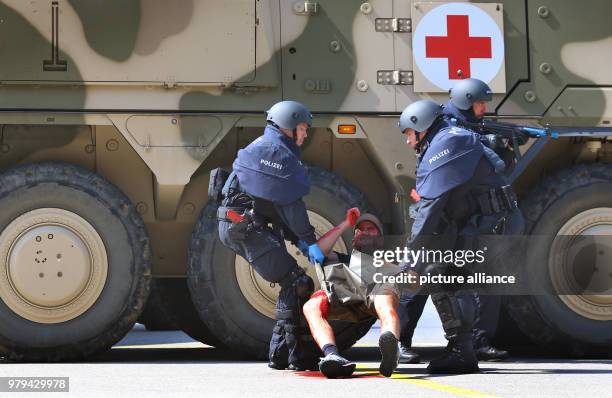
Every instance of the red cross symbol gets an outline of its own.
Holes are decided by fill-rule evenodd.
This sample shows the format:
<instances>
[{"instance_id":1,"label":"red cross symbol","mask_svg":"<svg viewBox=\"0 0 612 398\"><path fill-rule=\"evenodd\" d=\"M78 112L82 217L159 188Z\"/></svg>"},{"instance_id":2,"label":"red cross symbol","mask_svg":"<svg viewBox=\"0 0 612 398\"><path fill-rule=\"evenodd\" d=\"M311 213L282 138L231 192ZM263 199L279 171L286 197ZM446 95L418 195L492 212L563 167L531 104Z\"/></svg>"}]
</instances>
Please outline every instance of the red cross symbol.
<instances>
[{"instance_id":1,"label":"red cross symbol","mask_svg":"<svg viewBox=\"0 0 612 398\"><path fill-rule=\"evenodd\" d=\"M470 78L470 58L492 58L492 54L491 37L473 37L469 36L469 22L468 15L447 15L447 36L426 36L426 57L431 58L448 58L448 67L449 79L454 80L459 79Z\"/></svg>"}]
</instances>

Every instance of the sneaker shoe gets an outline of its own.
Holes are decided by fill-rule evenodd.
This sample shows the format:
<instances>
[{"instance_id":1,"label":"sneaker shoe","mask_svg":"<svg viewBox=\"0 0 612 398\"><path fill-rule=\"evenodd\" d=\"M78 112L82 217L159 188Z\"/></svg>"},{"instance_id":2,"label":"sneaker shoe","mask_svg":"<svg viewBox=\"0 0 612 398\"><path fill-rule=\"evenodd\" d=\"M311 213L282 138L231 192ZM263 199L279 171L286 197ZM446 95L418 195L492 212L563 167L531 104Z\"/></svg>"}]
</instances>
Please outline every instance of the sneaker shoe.
<instances>
[{"instance_id":1,"label":"sneaker shoe","mask_svg":"<svg viewBox=\"0 0 612 398\"><path fill-rule=\"evenodd\" d=\"M394 335L390 332L384 332L379 339L379 346L382 356L381 365L380 363L379 372L386 377L390 377L398 365L400 356L398 341Z\"/></svg>"},{"instance_id":2,"label":"sneaker shoe","mask_svg":"<svg viewBox=\"0 0 612 398\"><path fill-rule=\"evenodd\" d=\"M356 367L356 364L348 360L337 354L331 353L321 359L318 365L320 372L328 378L348 377L351 376L354 371Z\"/></svg>"}]
</instances>

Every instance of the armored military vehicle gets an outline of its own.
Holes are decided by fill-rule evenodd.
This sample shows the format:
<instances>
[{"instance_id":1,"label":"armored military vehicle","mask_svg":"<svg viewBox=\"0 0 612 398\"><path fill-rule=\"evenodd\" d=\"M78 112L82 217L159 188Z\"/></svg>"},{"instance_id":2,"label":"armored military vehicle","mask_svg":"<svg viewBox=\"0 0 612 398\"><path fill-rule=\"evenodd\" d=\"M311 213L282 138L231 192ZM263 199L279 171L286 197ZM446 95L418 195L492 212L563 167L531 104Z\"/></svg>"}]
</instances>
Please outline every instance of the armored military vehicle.
<instances>
[{"instance_id":1,"label":"armored military vehicle","mask_svg":"<svg viewBox=\"0 0 612 398\"><path fill-rule=\"evenodd\" d=\"M553 236L600 236L612 234L612 127L612 75L608 72L612 47L611 3L604 0L542 0L420 3L406 0L318 0L175 0L3 0L0 7L0 351L14 360L59 361L79 359L106 350L128 332L142 311L154 280L154 302L191 336L207 344L234 349L257 356L265 355L278 287L263 281L246 262L219 244L214 209L205 196L210 169L230 166L238 150L259 135L265 124L264 111L277 101L291 99L303 102L314 112L314 124L303 150L313 187L305 200L318 234L340 222L346 209L355 206L381 215L390 248L403 244L411 224L407 210L414 181L414 155L397 131L397 116L406 105L422 97L446 102L448 89L460 78L477 77L488 82L495 93L492 112L499 118L533 125L563 127L564 134L557 141L542 137L521 147L522 158L510 172L531 232L552 237L543 250L558 253L540 267L553 284L571 284L576 275L563 247L553 247ZM612 294L510 296L505 305L514 325L537 344L577 349L612 347ZM610 280L611 248L602 246L591 257L592 280ZM370 328L370 322L358 324L335 323L340 345L350 346ZM351 238L347 234L336 249L347 250ZM296 253L301 265L308 267L306 259Z\"/></svg>"}]
</instances>

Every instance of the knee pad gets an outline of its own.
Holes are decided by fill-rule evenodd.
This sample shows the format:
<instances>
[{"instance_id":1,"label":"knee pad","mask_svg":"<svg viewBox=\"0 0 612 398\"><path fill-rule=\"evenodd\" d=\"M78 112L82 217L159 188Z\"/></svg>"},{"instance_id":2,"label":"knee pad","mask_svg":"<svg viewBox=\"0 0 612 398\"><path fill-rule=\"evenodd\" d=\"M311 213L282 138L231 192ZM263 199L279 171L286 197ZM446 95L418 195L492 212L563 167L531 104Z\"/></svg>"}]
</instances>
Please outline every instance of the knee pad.
<instances>
[{"instance_id":1,"label":"knee pad","mask_svg":"<svg viewBox=\"0 0 612 398\"><path fill-rule=\"evenodd\" d=\"M471 331L474 322L475 306L473 295L463 293L459 294L452 292L440 292L432 295L432 300L440 317L443 327L447 335L453 335L458 333Z\"/></svg>"},{"instance_id":2,"label":"knee pad","mask_svg":"<svg viewBox=\"0 0 612 398\"><path fill-rule=\"evenodd\" d=\"M311 277L305 274L301 274L294 282L294 284L296 291L297 296L302 300L310 298L314 291L314 282Z\"/></svg>"}]
</instances>

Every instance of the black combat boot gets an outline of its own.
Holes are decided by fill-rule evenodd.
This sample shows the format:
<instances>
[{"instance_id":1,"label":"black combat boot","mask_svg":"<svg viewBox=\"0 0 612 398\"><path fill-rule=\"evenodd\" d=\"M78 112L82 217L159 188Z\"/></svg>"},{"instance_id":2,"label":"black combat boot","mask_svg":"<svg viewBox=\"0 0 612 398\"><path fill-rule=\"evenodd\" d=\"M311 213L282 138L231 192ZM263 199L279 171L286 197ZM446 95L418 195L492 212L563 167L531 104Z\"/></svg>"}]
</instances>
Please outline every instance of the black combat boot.
<instances>
[{"instance_id":1,"label":"black combat boot","mask_svg":"<svg viewBox=\"0 0 612 398\"><path fill-rule=\"evenodd\" d=\"M404 364L416 364L420 362L420 358L419 354L412 350L411 345L400 342L399 344L400 352L400 356L399 363Z\"/></svg>"},{"instance_id":2,"label":"black combat boot","mask_svg":"<svg viewBox=\"0 0 612 398\"><path fill-rule=\"evenodd\" d=\"M509 352L505 350L498 349L492 345L488 337L484 335L481 331L475 331L473 338L474 340L474 347L476 351L477 359L485 361L503 361L509 357Z\"/></svg>"},{"instance_id":3,"label":"black combat boot","mask_svg":"<svg viewBox=\"0 0 612 398\"><path fill-rule=\"evenodd\" d=\"M477 347L476 351L477 359L485 361L503 361L509 357L509 353L508 351L496 348L490 345L485 346Z\"/></svg>"},{"instance_id":4,"label":"black combat boot","mask_svg":"<svg viewBox=\"0 0 612 398\"><path fill-rule=\"evenodd\" d=\"M288 365L285 363L277 362L273 360L270 360L268 363L268 367L274 369L278 370L282 370L286 369Z\"/></svg>"},{"instance_id":5,"label":"black combat boot","mask_svg":"<svg viewBox=\"0 0 612 398\"><path fill-rule=\"evenodd\" d=\"M471 373L479 371L477 358L474 349L472 333L472 326L474 321L475 307L475 302L473 296L468 294L460 294L459 292L443 290L430 295L442 322L446 337L449 342L444 353L441 357L431 361L427 369L428 373L446 373L450 374Z\"/></svg>"},{"instance_id":6,"label":"black combat boot","mask_svg":"<svg viewBox=\"0 0 612 398\"><path fill-rule=\"evenodd\" d=\"M431 361L427 368L428 373L462 374L467 373L474 373L479 371L477 358L473 348L471 333L466 332L452 337L447 336L451 342L450 349L445 350L445 352L442 356Z\"/></svg>"}]
</instances>

